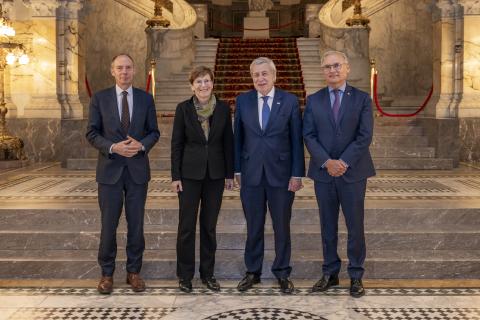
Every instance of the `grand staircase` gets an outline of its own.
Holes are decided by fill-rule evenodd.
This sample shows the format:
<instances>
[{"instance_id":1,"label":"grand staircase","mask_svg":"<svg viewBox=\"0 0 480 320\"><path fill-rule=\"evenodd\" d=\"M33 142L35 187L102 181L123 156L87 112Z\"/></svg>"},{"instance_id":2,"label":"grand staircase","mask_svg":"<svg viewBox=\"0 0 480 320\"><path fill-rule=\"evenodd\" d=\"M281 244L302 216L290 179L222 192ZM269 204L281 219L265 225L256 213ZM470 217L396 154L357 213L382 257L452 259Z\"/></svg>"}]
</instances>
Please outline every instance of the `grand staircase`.
<instances>
[{"instance_id":1,"label":"grand staircase","mask_svg":"<svg viewBox=\"0 0 480 320\"><path fill-rule=\"evenodd\" d=\"M262 56L272 59L276 66L277 72L276 86L297 95L301 106L305 105L305 92L302 78L301 67L296 44L296 39L292 38L256 39L251 39L225 38L220 40L217 53L215 68L215 93L222 99L227 101L233 107L235 103L235 97L239 94L254 88L250 72L250 64L254 59Z\"/></svg>"}]
</instances>

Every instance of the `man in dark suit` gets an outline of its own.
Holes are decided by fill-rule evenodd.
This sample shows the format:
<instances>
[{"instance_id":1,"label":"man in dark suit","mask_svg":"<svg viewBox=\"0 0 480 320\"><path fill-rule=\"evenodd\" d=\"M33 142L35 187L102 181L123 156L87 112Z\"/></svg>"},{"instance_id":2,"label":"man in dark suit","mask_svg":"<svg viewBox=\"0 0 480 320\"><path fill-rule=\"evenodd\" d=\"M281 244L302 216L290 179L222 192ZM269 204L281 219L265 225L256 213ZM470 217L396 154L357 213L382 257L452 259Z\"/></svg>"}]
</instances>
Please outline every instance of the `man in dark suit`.
<instances>
[{"instance_id":1,"label":"man in dark suit","mask_svg":"<svg viewBox=\"0 0 480 320\"><path fill-rule=\"evenodd\" d=\"M111 73L116 82L115 86L96 93L91 99L89 117L86 138L99 151L96 175L96 180L98 184L98 199L101 212L101 231L98 261L102 271L102 276L97 288L100 293L107 294L112 292L117 248L116 239L116 231L124 202L125 200L125 213L128 227L126 252L127 256L127 282L135 292L145 291L145 284L139 274L142 264L143 253L145 245L143 229L144 223L144 211L150 174L148 153L158 140L160 135L158 128L155 107L153 97L142 90L132 87L133 77L135 72L133 59L128 54L121 54L113 58L111 65Z\"/></svg>"},{"instance_id":2,"label":"man in dark suit","mask_svg":"<svg viewBox=\"0 0 480 320\"><path fill-rule=\"evenodd\" d=\"M255 89L238 96L236 100L236 108L234 124L235 156L235 169L237 181L241 187L240 195L247 225L247 238L244 257L247 270L246 276L241 280L237 287L239 291L245 291L260 282L264 253L264 228L267 204L271 215L274 232L276 256L271 271L278 279L281 291L285 293L293 293L294 287L289 277L291 270L290 261L291 251L290 228L291 211L295 193L302 187L301 179L305 172L300 110L297 97L273 86L276 79L276 69L272 60L262 57L254 60L249 67Z\"/></svg>"},{"instance_id":3,"label":"man in dark suit","mask_svg":"<svg viewBox=\"0 0 480 320\"><path fill-rule=\"evenodd\" d=\"M303 127L304 140L311 157L308 173L308 177L314 180L315 192L319 208L324 261L322 278L313 287L312 291L324 291L339 283L338 275L341 267L341 261L337 253L339 207L341 206L344 214L348 232L347 254L349 259L348 272L351 279L350 294L354 297L363 296L365 292L362 282L366 252L364 232L364 206L367 178L376 175L369 149L373 133L373 122L370 98L368 94L348 85L346 81L350 70L347 57L343 52L329 51L323 55L322 66L327 86L308 97L304 114Z\"/></svg>"}]
</instances>

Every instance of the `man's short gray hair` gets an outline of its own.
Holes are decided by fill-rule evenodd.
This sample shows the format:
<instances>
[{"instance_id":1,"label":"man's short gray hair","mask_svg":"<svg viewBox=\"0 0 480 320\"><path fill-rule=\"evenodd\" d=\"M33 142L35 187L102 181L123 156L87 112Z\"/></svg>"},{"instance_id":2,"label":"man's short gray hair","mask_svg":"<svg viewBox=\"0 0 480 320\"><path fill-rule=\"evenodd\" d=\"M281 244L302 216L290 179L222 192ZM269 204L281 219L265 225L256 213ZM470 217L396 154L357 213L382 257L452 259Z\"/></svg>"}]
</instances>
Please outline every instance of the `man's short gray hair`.
<instances>
[{"instance_id":1,"label":"man's short gray hair","mask_svg":"<svg viewBox=\"0 0 480 320\"><path fill-rule=\"evenodd\" d=\"M321 62L322 67L324 63L325 58L332 55L337 55L343 57L345 63L347 64L349 63L348 58L346 54L340 51L331 50L326 52L322 55Z\"/></svg>"},{"instance_id":2,"label":"man's short gray hair","mask_svg":"<svg viewBox=\"0 0 480 320\"><path fill-rule=\"evenodd\" d=\"M260 57L253 60L250 66L250 72L252 72L252 67L255 65L268 64L272 71L273 71L274 75L276 75L276 68L274 62L270 59L266 57Z\"/></svg>"}]
</instances>

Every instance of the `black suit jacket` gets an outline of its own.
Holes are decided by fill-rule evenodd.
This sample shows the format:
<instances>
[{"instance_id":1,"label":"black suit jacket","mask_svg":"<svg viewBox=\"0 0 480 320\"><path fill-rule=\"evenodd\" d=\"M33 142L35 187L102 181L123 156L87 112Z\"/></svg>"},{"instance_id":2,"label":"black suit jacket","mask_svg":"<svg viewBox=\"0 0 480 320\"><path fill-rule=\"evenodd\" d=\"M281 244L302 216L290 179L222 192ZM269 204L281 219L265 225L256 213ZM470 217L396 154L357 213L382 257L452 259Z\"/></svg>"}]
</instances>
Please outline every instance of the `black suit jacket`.
<instances>
[{"instance_id":1,"label":"black suit jacket","mask_svg":"<svg viewBox=\"0 0 480 320\"><path fill-rule=\"evenodd\" d=\"M130 158L124 157L118 154L110 154L109 150L112 144L125 140L126 137L121 127L120 116L118 110L117 100L115 87L111 87L94 94L91 100L89 113L89 117L86 137L90 144L99 150L96 174L96 178L97 182L105 184L113 184L118 181L125 167L128 168L130 174L135 183L142 184L150 181L150 171L148 155L149 151L159 139L160 133L158 129L155 105L152 96L144 91L133 87L133 108L128 135L142 143L145 150Z\"/></svg>"},{"instance_id":2,"label":"black suit jacket","mask_svg":"<svg viewBox=\"0 0 480 320\"><path fill-rule=\"evenodd\" d=\"M210 129L208 142L201 127L193 101L193 97L177 105L172 133L171 148L171 172L173 181L180 180L183 178L197 180L201 180L205 178L208 170L209 177L212 179L233 178L233 135L230 111L229 106L218 99L214 110L210 124Z\"/></svg>"}]
</instances>

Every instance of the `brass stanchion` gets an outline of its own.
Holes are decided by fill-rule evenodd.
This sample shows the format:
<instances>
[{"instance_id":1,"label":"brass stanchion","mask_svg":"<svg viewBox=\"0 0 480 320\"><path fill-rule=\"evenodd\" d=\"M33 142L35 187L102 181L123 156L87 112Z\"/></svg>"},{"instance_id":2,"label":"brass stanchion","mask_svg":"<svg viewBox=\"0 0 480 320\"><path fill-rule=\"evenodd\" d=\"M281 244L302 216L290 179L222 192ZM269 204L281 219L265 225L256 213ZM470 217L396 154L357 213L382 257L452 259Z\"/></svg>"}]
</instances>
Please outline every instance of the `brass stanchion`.
<instances>
[{"instance_id":1,"label":"brass stanchion","mask_svg":"<svg viewBox=\"0 0 480 320\"><path fill-rule=\"evenodd\" d=\"M150 61L151 69L151 73L150 71L151 77L151 92L155 102L156 84L156 79L155 75L156 63L155 59L151 59Z\"/></svg>"},{"instance_id":2,"label":"brass stanchion","mask_svg":"<svg viewBox=\"0 0 480 320\"><path fill-rule=\"evenodd\" d=\"M170 26L170 21L164 17L163 18L162 12L163 8L161 7L164 7L171 11L173 10L173 3L169 0L151 0L155 2L154 15L155 16L150 19L146 21L147 25L151 27L161 26L162 27L166 27Z\"/></svg>"},{"instance_id":3,"label":"brass stanchion","mask_svg":"<svg viewBox=\"0 0 480 320\"><path fill-rule=\"evenodd\" d=\"M361 0L354 0L354 13L353 17L346 20L346 24L349 26L362 26L367 27L370 21L370 20L362 15L361 2Z\"/></svg>"}]
</instances>

